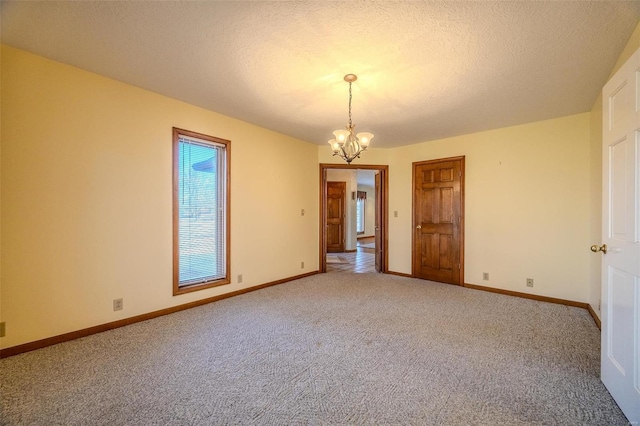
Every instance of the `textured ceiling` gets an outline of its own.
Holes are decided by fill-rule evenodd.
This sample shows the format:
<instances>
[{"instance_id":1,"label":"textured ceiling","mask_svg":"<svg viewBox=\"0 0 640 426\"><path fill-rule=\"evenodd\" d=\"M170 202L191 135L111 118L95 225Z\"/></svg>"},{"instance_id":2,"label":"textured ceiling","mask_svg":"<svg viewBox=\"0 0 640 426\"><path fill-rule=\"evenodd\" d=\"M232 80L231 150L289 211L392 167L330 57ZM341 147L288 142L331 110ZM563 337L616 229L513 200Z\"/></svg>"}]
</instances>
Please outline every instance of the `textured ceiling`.
<instances>
[{"instance_id":1,"label":"textured ceiling","mask_svg":"<svg viewBox=\"0 0 640 426\"><path fill-rule=\"evenodd\" d=\"M317 144L325 144L334 129L341 128L347 123L348 85L342 79L347 72L359 75L353 86L353 118L357 131L373 131L372 147L391 147L589 111L640 17L640 0L634 1L517 1L334 2L322 1L300 2L3 2L1 12L1 42Z\"/></svg>"}]
</instances>

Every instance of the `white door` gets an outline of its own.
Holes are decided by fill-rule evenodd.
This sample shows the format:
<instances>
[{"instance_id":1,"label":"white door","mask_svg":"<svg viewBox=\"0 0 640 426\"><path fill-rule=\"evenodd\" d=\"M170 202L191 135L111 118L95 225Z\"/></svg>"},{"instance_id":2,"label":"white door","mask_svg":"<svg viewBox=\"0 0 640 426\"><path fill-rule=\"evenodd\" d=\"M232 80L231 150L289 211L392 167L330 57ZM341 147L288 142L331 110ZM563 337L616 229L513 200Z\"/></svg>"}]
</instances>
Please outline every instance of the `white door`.
<instances>
[{"instance_id":1,"label":"white door","mask_svg":"<svg viewBox=\"0 0 640 426\"><path fill-rule=\"evenodd\" d=\"M606 246L602 266L602 324L601 379L624 413L632 424L640 424L640 50L638 50L603 88L603 242Z\"/></svg>"}]
</instances>

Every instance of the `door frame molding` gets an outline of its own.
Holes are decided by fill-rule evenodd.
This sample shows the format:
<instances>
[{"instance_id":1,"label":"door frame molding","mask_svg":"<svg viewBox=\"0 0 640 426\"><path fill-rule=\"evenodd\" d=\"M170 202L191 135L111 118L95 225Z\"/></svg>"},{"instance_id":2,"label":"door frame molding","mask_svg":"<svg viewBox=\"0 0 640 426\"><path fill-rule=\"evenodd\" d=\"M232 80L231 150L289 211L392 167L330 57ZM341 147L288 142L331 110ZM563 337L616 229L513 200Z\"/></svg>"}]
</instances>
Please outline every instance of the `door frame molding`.
<instances>
[{"instance_id":1,"label":"door frame molding","mask_svg":"<svg viewBox=\"0 0 640 426\"><path fill-rule=\"evenodd\" d=\"M460 270L459 285L464 287L464 250L465 242L464 238L465 220L465 155L460 156L421 161L412 163L412 185L411 189L412 195L411 221L412 225L411 232L411 276L416 278L415 263L415 230L417 225L415 221L415 193L416 167L423 165L451 161L461 161L460 192L461 203L460 208Z\"/></svg>"},{"instance_id":2,"label":"door frame molding","mask_svg":"<svg viewBox=\"0 0 640 426\"><path fill-rule=\"evenodd\" d=\"M337 164L319 163L319 195L320 199L319 230L319 273L326 273L326 214L327 204L325 187L327 182L326 171L330 169L367 170L375 170L381 172L382 198L381 196L382 210L381 224L382 256L381 273L386 273L388 269L388 193L389 189L388 184L388 165L367 165Z\"/></svg>"}]
</instances>

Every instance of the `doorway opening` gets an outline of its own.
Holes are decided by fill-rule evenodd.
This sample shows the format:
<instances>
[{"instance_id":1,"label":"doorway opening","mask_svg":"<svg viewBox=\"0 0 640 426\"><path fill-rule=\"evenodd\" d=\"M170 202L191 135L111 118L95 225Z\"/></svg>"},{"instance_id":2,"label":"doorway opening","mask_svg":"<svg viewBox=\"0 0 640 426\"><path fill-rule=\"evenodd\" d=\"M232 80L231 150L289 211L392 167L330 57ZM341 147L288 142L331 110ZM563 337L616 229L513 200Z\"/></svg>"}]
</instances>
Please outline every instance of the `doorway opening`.
<instances>
[{"instance_id":1,"label":"doorway opening","mask_svg":"<svg viewBox=\"0 0 640 426\"><path fill-rule=\"evenodd\" d=\"M320 209L319 268L321 273L336 271L347 272L388 272L388 165L360 165L320 164Z\"/></svg>"}]
</instances>

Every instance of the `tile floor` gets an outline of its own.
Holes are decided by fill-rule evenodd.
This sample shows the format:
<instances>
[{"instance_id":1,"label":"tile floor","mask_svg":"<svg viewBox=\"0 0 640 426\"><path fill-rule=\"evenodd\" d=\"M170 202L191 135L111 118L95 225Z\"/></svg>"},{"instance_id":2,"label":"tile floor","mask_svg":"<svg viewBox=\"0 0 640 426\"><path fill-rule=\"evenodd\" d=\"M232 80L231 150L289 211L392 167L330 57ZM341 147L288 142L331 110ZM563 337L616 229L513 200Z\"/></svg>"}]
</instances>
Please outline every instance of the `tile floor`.
<instances>
[{"instance_id":1,"label":"tile floor","mask_svg":"<svg viewBox=\"0 0 640 426\"><path fill-rule=\"evenodd\" d=\"M364 273L371 272L375 272L375 260L374 249L361 247L362 244L370 243L374 241L373 237L358 240L356 252L342 253L333 253L349 263L341 264L327 264L327 273L334 272Z\"/></svg>"}]
</instances>

